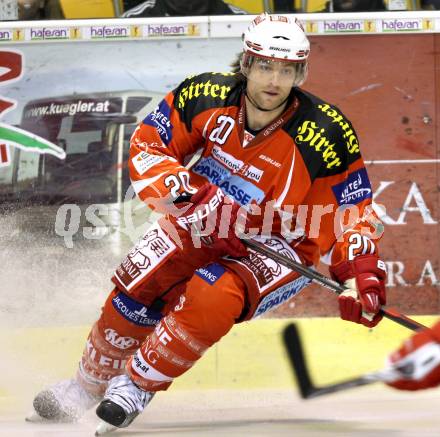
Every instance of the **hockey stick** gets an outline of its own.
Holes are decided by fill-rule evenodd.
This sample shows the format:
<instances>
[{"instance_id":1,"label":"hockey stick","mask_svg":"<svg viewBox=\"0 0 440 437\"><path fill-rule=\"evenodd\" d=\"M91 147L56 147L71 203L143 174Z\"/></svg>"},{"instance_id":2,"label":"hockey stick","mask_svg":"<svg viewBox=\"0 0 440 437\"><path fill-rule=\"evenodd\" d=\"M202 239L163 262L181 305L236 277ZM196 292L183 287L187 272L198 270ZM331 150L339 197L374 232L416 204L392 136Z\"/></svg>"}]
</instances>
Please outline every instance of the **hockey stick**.
<instances>
[{"instance_id":1,"label":"hockey stick","mask_svg":"<svg viewBox=\"0 0 440 437\"><path fill-rule=\"evenodd\" d=\"M307 366L298 330L295 324L292 323L286 326L283 333L283 340L288 354L289 360L294 372L302 399L308 399L345 390L356 387L362 386L381 381L385 381L391 374L391 370L386 370L369 373L340 382L319 387L315 386L311 379Z\"/></svg>"},{"instance_id":2,"label":"hockey stick","mask_svg":"<svg viewBox=\"0 0 440 437\"><path fill-rule=\"evenodd\" d=\"M273 250L261 243L251 239L247 240L241 240L244 245L278 262L282 265L292 270L294 270L304 276L311 279L313 282L331 290L338 295L346 289L343 286L315 270L312 269L290 258L288 258ZM380 310L380 314L389 319L405 327L415 331L428 328L408 317L394 309L385 309L383 306Z\"/></svg>"}]
</instances>

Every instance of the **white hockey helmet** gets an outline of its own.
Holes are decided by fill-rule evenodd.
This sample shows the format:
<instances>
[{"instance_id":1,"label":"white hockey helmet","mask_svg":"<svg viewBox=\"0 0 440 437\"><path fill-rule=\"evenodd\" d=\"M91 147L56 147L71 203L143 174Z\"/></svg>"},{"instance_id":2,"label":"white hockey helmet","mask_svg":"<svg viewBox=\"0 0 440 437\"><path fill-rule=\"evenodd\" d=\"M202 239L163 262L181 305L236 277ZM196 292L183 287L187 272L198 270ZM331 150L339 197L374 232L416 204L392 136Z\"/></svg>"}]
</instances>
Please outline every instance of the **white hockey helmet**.
<instances>
[{"instance_id":1,"label":"white hockey helmet","mask_svg":"<svg viewBox=\"0 0 440 437\"><path fill-rule=\"evenodd\" d=\"M265 12L255 18L243 35L243 49L245 54L251 54L259 57L286 61L303 63L306 62L310 52L310 44L302 26L296 18L290 18L286 16L278 15L270 15Z\"/></svg>"}]
</instances>

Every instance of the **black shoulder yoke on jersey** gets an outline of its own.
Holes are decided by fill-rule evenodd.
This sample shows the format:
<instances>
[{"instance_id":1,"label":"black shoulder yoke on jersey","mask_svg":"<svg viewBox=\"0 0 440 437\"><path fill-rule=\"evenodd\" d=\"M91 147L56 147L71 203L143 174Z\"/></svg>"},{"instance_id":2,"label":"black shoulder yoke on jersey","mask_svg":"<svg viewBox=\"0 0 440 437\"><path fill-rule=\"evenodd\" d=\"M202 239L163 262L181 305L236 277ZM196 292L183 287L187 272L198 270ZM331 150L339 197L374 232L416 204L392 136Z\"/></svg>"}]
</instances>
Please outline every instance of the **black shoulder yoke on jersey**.
<instances>
[{"instance_id":1,"label":"black shoulder yoke on jersey","mask_svg":"<svg viewBox=\"0 0 440 437\"><path fill-rule=\"evenodd\" d=\"M293 117L282 128L291 136L298 147L309 172L312 182L315 178L342 173L347 170L349 165L360 158L359 144L355 131L350 122L337 107L329 104L311 94L297 88L293 90L299 101L299 107Z\"/></svg>"},{"instance_id":2,"label":"black shoulder yoke on jersey","mask_svg":"<svg viewBox=\"0 0 440 437\"><path fill-rule=\"evenodd\" d=\"M191 76L184 80L174 91L174 107L178 112L182 121L184 122L188 130L191 131L191 120L197 115L206 110L220 107L233 106L239 106L243 82L240 74L230 73L204 73L196 76Z\"/></svg>"}]
</instances>

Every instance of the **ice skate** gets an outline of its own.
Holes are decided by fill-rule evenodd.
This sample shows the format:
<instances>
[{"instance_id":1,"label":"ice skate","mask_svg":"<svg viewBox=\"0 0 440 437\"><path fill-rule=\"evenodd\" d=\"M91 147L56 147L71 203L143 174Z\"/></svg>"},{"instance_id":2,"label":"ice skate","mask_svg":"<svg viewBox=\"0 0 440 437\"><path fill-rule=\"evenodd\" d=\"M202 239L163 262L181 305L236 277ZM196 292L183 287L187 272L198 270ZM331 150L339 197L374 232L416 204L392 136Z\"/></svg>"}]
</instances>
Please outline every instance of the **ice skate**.
<instances>
[{"instance_id":1,"label":"ice skate","mask_svg":"<svg viewBox=\"0 0 440 437\"><path fill-rule=\"evenodd\" d=\"M68 379L60 382L43 390L34 398L33 403L34 410L26 418L27 421L34 422L51 421L56 422L74 422L80 419L85 412L99 402L100 398L90 394L80 385L76 379Z\"/></svg>"},{"instance_id":2,"label":"ice skate","mask_svg":"<svg viewBox=\"0 0 440 437\"><path fill-rule=\"evenodd\" d=\"M100 435L118 428L124 428L131 424L136 417L140 414L153 397L155 393L145 391L136 386L127 375L122 375L113 378L110 382L103 399L97 408L96 413L98 417L104 421L104 423L100 423L96 430L95 435Z\"/></svg>"}]
</instances>

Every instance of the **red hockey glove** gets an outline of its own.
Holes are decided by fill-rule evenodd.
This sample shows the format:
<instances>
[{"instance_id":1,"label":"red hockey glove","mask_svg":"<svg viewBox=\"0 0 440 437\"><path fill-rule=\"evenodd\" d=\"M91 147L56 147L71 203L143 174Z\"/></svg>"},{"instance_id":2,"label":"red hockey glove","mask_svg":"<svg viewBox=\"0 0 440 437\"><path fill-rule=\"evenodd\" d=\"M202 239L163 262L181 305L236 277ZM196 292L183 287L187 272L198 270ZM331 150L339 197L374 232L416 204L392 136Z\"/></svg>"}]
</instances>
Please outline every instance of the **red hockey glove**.
<instances>
[{"instance_id":1,"label":"red hockey glove","mask_svg":"<svg viewBox=\"0 0 440 437\"><path fill-rule=\"evenodd\" d=\"M194 241L195 238L199 239L202 245L211 249L218 251L220 256L229 255L236 257L246 256L248 253L245 247L235 233L235 226L240 208L238 204L224 194L220 188L212 184L205 184L190 198L191 205L185 213L177 218L177 223L187 230L191 232Z\"/></svg>"},{"instance_id":2,"label":"red hockey glove","mask_svg":"<svg viewBox=\"0 0 440 437\"><path fill-rule=\"evenodd\" d=\"M390 380L386 383L391 387L402 390L411 390L411 391L430 388L440 385L440 323L438 323L431 329L427 329L417 333L403 343L403 345L389 357L389 363L395 374L395 379Z\"/></svg>"},{"instance_id":3,"label":"red hockey glove","mask_svg":"<svg viewBox=\"0 0 440 437\"><path fill-rule=\"evenodd\" d=\"M347 287L347 290L340 294L338 299L341 317L342 319L362 324L368 327L376 326L383 317L378 313L382 305L386 304L385 284L386 272L384 263L375 255L368 254L355 257L353 261L345 261L329 268L332 278Z\"/></svg>"}]
</instances>

